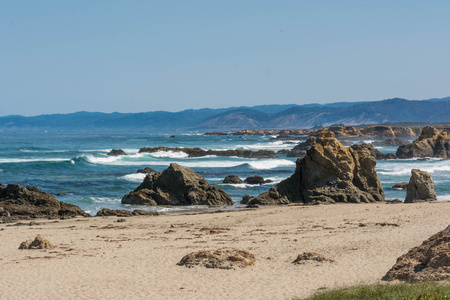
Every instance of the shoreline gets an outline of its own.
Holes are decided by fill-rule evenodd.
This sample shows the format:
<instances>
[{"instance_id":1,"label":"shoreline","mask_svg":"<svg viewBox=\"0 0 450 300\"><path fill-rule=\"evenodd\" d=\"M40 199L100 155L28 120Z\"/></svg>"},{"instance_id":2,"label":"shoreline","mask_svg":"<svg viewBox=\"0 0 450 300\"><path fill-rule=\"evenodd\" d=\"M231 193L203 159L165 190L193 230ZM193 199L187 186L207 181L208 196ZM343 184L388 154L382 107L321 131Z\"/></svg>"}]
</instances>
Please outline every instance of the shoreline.
<instances>
[{"instance_id":1,"label":"shoreline","mask_svg":"<svg viewBox=\"0 0 450 300\"><path fill-rule=\"evenodd\" d=\"M31 226L15 226L11 224L0 224L0 299L19 299L32 296L36 299L53 298L77 299L82 298L105 298L112 299L149 297L153 299L182 298L208 299L213 298L248 299L289 299L308 296L322 288L333 288L364 283L377 283L400 256L449 225L450 201L438 201L433 203L416 203L409 205L388 205L384 203L316 205L312 206L297 205L262 207L258 209L228 210L221 212L208 212L122 218L118 217L97 217L62 220L31 220L38 224ZM234 248L248 251L256 256L256 265L244 269L226 270L176 266L183 256L194 251L223 249ZM40 233L57 247L51 250L18 250L20 243ZM297 255L309 251L317 252L338 261L335 263L308 263L300 265L292 264ZM125 223L116 221L125 218Z\"/></svg>"}]
</instances>

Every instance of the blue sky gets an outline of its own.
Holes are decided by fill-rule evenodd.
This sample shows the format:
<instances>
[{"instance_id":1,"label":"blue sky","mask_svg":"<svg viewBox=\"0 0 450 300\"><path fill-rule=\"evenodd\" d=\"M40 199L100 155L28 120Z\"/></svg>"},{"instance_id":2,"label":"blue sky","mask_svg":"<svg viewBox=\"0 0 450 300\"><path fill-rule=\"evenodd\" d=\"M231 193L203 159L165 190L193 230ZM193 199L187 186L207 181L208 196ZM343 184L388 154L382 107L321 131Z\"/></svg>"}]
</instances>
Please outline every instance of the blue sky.
<instances>
[{"instance_id":1,"label":"blue sky","mask_svg":"<svg viewBox=\"0 0 450 300\"><path fill-rule=\"evenodd\" d=\"M82 111L123 112L136 112L160 110L175 111L192 108L214 108L244 105L326 103L338 101L364 101L400 97L410 99L423 99L450 96L450 1L437 0L309 1L241 1L182 1L162 0L158 1L30 0L0 0L0 115L20 114L31 115Z\"/></svg>"}]
</instances>

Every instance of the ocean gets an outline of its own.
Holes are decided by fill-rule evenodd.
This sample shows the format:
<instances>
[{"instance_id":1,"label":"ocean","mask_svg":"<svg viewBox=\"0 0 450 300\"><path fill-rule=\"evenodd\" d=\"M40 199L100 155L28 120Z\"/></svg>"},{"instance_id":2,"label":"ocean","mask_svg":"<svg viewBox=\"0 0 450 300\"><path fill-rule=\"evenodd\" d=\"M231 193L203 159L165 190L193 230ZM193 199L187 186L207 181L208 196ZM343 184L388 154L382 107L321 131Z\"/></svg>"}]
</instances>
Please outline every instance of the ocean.
<instances>
[{"instance_id":1,"label":"ocean","mask_svg":"<svg viewBox=\"0 0 450 300\"><path fill-rule=\"evenodd\" d=\"M61 196L56 196L57 200L75 204L93 216L100 208L123 209L142 209L165 212L198 209L200 207L141 207L121 204L121 198L140 184L146 174L135 173L139 168L149 167L161 172L173 162L192 169L207 179L209 183L218 186L227 192L236 203L231 209L238 207L242 196L247 194L255 197L294 173L296 158L287 158L284 154L275 159L251 159L211 156L199 158L189 158L183 152L165 152L138 154L140 147L155 147L159 146L192 148L199 147L204 149L223 150L230 149L257 150L262 149L275 151L292 148L300 141L273 140L274 136L222 136L195 134L157 134L141 132L87 132L0 132L0 183L5 184L15 183L25 186L35 186L48 193L55 194L65 193ZM428 171L434 179L438 200L450 199L450 160L434 159L424 160L397 160L377 161L376 169L388 200L397 199L404 200L407 192L390 188L395 184L409 181L411 168ZM244 179L249 176L259 175L274 182L262 185L234 184L222 184L223 178L232 174ZM116 157L106 156L110 150L121 148L129 155ZM384 153L395 152L397 148L377 147Z\"/></svg>"}]
</instances>

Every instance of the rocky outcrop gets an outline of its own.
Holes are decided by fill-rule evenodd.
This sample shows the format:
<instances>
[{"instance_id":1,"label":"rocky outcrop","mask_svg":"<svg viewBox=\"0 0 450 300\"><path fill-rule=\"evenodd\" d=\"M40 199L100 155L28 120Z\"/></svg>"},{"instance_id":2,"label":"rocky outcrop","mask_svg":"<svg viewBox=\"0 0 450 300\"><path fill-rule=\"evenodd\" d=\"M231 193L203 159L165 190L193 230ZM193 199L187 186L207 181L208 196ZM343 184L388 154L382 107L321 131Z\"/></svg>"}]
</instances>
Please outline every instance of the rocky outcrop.
<instances>
[{"instance_id":1,"label":"rocky outcrop","mask_svg":"<svg viewBox=\"0 0 450 300\"><path fill-rule=\"evenodd\" d=\"M218 187L212 186L201 176L188 168L185 168L173 162L167 169L162 172L147 175L142 183L132 192L122 198L122 204L155 205L201 205L220 206L233 204L231 197Z\"/></svg>"},{"instance_id":2,"label":"rocky outcrop","mask_svg":"<svg viewBox=\"0 0 450 300\"><path fill-rule=\"evenodd\" d=\"M338 139L342 138L345 139L349 139L360 138L362 135L361 131L351 126L332 126L328 128L330 129L329 130L334 133L334 134Z\"/></svg>"},{"instance_id":3,"label":"rocky outcrop","mask_svg":"<svg viewBox=\"0 0 450 300\"><path fill-rule=\"evenodd\" d=\"M247 251L243 250L235 249L224 249L222 250L205 250L191 253L187 255L182 258L178 265L185 266L190 268L198 266L209 268L229 269L242 268L254 265L256 261L255 256L251 253Z\"/></svg>"},{"instance_id":4,"label":"rocky outcrop","mask_svg":"<svg viewBox=\"0 0 450 300\"><path fill-rule=\"evenodd\" d=\"M34 240L29 240L25 241L20 244L19 249L23 250L28 249L52 249L56 247L49 241L38 234Z\"/></svg>"},{"instance_id":5,"label":"rocky outcrop","mask_svg":"<svg viewBox=\"0 0 450 300\"><path fill-rule=\"evenodd\" d=\"M306 155L307 150L311 148L314 145L320 143L325 139L330 138L335 138L334 134L330 131L326 129L323 129L318 131L312 135L304 142L300 143L287 153L287 157L302 157Z\"/></svg>"},{"instance_id":6,"label":"rocky outcrop","mask_svg":"<svg viewBox=\"0 0 450 300\"><path fill-rule=\"evenodd\" d=\"M109 156L118 156L127 155L127 154L124 150L120 149L113 149L106 154Z\"/></svg>"},{"instance_id":7,"label":"rocky outcrop","mask_svg":"<svg viewBox=\"0 0 450 300\"><path fill-rule=\"evenodd\" d=\"M148 174L151 173L155 173L157 172L153 169L149 167L145 167L144 169L139 169L135 172L138 173Z\"/></svg>"},{"instance_id":8,"label":"rocky outcrop","mask_svg":"<svg viewBox=\"0 0 450 300\"><path fill-rule=\"evenodd\" d=\"M397 261L394 265L386 274L382 279L390 281L396 279L406 281L424 281L445 280L450 278L450 225L447 228L434 235L427 240L423 242L421 246L412 249L397 259Z\"/></svg>"},{"instance_id":9,"label":"rocky outcrop","mask_svg":"<svg viewBox=\"0 0 450 300\"><path fill-rule=\"evenodd\" d=\"M401 138L408 139L413 139L417 137L413 130L409 127L396 127L381 125L374 125L376 126L371 126L360 129L362 136L377 139Z\"/></svg>"},{"instance_id":10,"label":"rocky outcrop","mask_svg":"<svg viewBox=\"0 0 450 300\"><path fill-rule=\"evenodd\" d=\"M445 159L450 157L450 135L446 132L440 132L435 127L427 126L422 129L421 133L418 139L413 142L409 144L400 146L397 151L396 156L403 159L407 158L420 157L436 157Z\"/></svg>"},{"instance_id":11,"label":"rocky outcrop","mask_svg":"<svg viewBox=\"0 0 450 300\"><path fill-rule=\"evenodd\" d=\"M35 187L24 187L17 184L9 184L5 187L1 185L0 190L0 219L4 222L11 222L18 219L43 218L68 218L78 216L83 216L85 217L90 216L78 207L74 205L58 201L54 196L44 192Z\"/></svg>"},{"instance_id":12,"label":"rocky outcrop","mask_svg":"<svg viewBox=\"0 0 450 300\"><path fill-rule=\"evenodd\" d=\"M255 185L260 184L270 183L273 181L271 180L265 180L262 176L256 175L255 176L251 176L247 177L244 181L246 184L250 184Z\"/></svg>"},{"instance_id":13,"label":"rocky outcrop","mask_svg":"<svg viewBox=\"0 0 450 300\"><path fill-rule=\"evenodd\" d=\"M354 150L358 150L367 149L370 153L375 159L379 160L396 159L396 158L395 154L391 153L386 153L388 154L383 153L374 147L373 145L365 143L361 143L363 144L355 144L350 147Z\"/></svg>"},{"instance_id":14,"label":"rocky outcrop","mask_svg":"<svg viewBox=\"0 0 450 300\"><path fill-rule=\"evenodd\" d=\"M241 178L239 176L235 175L229 175L224 178L223 183L228 184L239 184L243 182Z\"/></svg>"},{"instance_id":15,"label":"rocky outcrop","mask_svg":"<svg viewBox=\"0 0 450 300\"><path fill-rule=\"evenodd\" d=\"M230 156L246 158L277 158L277 157L274 151L264 150L253 151L249 150L204 150L200 148L179 148L159 147L147 148L149 147L144 147L139 150L139 153L144 153L167 152L182 152L188 154L188 157L193 157L216 156L225 156L230 157Z\"/></svg>"},{"instance_id":16,"label":"rocky outcrop","mask_svg":"<svg viewBox=\"0 0 450 300\"><path fill-rule=\"evenodd\" d=\"M428 172L415 169L411 169L411 177L409 182L407 186L407 194L404 202L409 203L429 201L435 201L437 200L435 192L435 188L433 180L431 176Z\"/></svg>"},{"instance_id":17,"label":"rocky outcrop","mask_svg":"<svg viewBox=\"0 0 450 300\"><path fill-rule=\"evenodd\" d=\"M370 143L375 146L386 147L398 147L404 145L409 144L409 141L403 139L397 138L390 138L383 141L377 141Z\"/></svg>"},{"instance_id":18,"label":"rocky outcrop","mask_svg":"<svg viewBox=\"0 0 450 300\"><path fill-rule=\"evenodd\" d=\"M132 211L126 210L121 210L117 209L115 210L104 208L97 212L96 216L113 216L122 217L143 216L157 216L162 214L158 212L154 212L143 210L137 209Z\"/></svg>"},{"instance_id":19,"label":"rocky outcrop","mask_svg":"<svg viewBox=\"0 0 450 300\"><path fill-rule=\"evenodd\" d=\"M284 204L292 202L309 203L322 202L326 203L345 202L359 203L385 201L384 192L375 169L376 161L367 150L355 150L345 147L334 137L330 136L325 138L318 144L313 145L307 152L306 157L297 160L296 169L291 177L281 182L273 188L253 199L249 200L247 204Z\"/></svg>"}]
</instances>

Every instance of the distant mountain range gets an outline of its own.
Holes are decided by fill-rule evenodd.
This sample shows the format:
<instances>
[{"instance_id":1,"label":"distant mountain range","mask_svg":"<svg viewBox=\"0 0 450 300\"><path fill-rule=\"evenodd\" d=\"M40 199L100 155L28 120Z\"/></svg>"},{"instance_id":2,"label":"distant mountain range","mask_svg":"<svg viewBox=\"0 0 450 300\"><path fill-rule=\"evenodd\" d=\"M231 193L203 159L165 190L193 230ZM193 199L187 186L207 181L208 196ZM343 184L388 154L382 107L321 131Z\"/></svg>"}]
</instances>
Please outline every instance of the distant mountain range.
<instances>
[{"instance_id":1,"label":"distant mountain range","mask_svg":"<svg viewBox=\"0 0 450 300\"><path fill-rule=\"evenodd\" d=\"M436 122L450 122L450 97L445 98L422 100L409 100L397 98L378 101L364 102L339 102L327 104L285 105L266 105L250 107L235 107L220 109L185 110L180 112L169 112L161 111L138 113L112 113L80 112L68 114L57 114L26 117L17 115L0 117L0 131L31 131L54 130L76 131L81 130L134 130L166 132L173 131L227 131L243 129L291 129L310 128L314 126L328 126L334 124L352 125L394 123L419 122L429 123Z\"/></svg>"}]
</instances>

